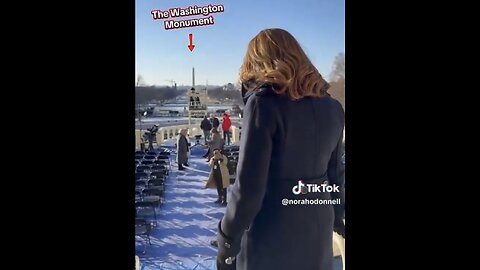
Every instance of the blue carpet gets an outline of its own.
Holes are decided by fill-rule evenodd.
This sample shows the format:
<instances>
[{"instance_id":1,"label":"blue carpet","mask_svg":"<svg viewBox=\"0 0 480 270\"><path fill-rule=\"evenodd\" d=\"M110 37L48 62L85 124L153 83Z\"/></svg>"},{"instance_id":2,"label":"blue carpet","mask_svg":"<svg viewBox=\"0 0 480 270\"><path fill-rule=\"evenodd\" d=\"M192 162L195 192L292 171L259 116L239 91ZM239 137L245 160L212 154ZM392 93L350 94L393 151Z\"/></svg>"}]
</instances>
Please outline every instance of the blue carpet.
<instances>
[{"instance_id":1,"label":"blue carpet","mask_svg":"<svg viewBox=\"0 0 480 270\"><path fill-rule=\"evenodd\" d=\"M218 221L223 217L225 208L213 203L217 197L215 189L203 189L209 174L209 166L201 156L207 151L199 147L195 147L189 160L190 167L183 171L178 171L174 159L174 154L171 155L172 165L172 171L165 184L165 202L160 208L157 218L158 222L152 233L151 244L147 246L146 254L142 255L143 246L142 242L137 242L136 253L140 259L142 270L155 270L159 269L180 270L215 270L216 249L210 245L210 241L215 239ZM335 269L342 270L341 259L335 258Z\"/></svg>"}]
</instances>

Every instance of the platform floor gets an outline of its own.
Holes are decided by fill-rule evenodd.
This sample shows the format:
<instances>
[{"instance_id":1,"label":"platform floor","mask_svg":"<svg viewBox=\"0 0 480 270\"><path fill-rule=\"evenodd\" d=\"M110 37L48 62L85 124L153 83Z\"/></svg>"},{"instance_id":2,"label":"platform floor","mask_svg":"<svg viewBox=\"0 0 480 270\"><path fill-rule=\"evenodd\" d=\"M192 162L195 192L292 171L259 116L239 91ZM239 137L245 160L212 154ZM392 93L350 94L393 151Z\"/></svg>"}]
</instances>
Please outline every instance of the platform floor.
<instances>
[{"instance_id":1,"label":"platform floor","mask_svg":"<svg viewBox=\"0 0 480 270\"><path fill-rule=\"evenodd\" d=\"M159 209L157 227L153 230L151 238L151 245L147 246L146 254L142 255L143 245L137 241L136 254L140 257L141 270L165 269L174 270L215 270L216 249L210 245L210 241L216 238L217 224L224 214L225 208L213 203L217 199L216 190L203 188L209 174L209 168L204 158L200 157L206 152L200 147L195 147L189 160L190 167L183 171L178 171L175 162L172 162L172 170L165 184L165 202ZM335 261L335 269L341 270L341 261L338 257ZM170 158L174 160L174 156Z\"/></svg>"}]
</instances>

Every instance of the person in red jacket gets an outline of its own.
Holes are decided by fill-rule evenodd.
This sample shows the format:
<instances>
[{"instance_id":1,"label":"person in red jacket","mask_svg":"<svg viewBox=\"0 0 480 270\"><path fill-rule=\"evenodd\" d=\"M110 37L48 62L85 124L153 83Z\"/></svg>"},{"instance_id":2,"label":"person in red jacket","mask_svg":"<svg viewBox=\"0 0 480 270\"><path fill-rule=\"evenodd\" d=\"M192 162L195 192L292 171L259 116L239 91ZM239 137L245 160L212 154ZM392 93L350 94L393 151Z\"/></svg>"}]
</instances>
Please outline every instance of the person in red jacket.
<instances>
[{"instance_id":1,"label":"person in red jacket","mask_svg":"<svg viewBox=\"0 0 480 270\"><path fill-rule=\"evenodd\" d=\"M231 134L230 136L231 121L229 115L226 113L224 113L223 115L222 130L223 128L224 138L225 144L228 145L230 144L230 140Z\"/></svg>"}]
</instances>

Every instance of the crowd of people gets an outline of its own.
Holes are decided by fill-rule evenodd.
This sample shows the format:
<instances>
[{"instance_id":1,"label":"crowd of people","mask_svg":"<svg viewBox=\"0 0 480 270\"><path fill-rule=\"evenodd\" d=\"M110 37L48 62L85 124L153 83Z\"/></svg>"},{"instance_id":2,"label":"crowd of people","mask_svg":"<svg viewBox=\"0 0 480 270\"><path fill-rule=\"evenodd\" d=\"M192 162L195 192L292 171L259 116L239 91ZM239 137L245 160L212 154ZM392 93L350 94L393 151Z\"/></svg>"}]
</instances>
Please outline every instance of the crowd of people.
<instances>
[{"instance_id":1,"label":"crowd of people","mask_svg":"<svg viewBox=\"0 0 480 270\"><path fill-rule=\"evenodd\" d=\"M210 114L210 117L205 116L200 125L200 127L202 130L204 134L205 143L206 145L209 139L210 139L210 135L213 131L214 129L218 131L219 133L220 122L218 118L213 114ZM230 131L232 124L230 117L228 113L223 113L223 118L221 123L224 139L227 145L229 145L231 140L231 131Z\"/></svg>"},{"instance_id":2,"label":"crowd of people","mask_svg":"<svg viewBox=\"0 0 480 270\"><path fill-rule=\"evenodd\" d=\"M230 117L227 113L223 113L223 118L221 122L219 120L214 114L210 114L210 117L205 116L200 125L204 135L205 147L206 145L208 149L203 157L206 158L211 170L209 178L204 188L217 188L218 198L215 202L224 206L227 206L227 188L230 183L228 164L228 158L221 153L225 145L230 145L231 138L230 131L232 124ZM188 159L190 147L187 137L188 137L188 129L181 129L177 141L177 158L178 170L185 170L184 166L188 166ZM223 139L221 136L219 130L220 124L223 132Z\"/></svg>"},{"instance_id":3,"label":"crowd of people","mask_svg":"<svg viewBox=\"0 0 480 270\"><path fill-rule=\"evenodd\" d=\"M219 119L213 114L210 114L210 119L205 116L200 125L200 127L204 134L205 143L208 147L207 153L202 157L207 158L207 162L209 162L213 155L213 150L218 149L222 150L225 145L230 145L231 141L231 131L230 131L232 123L230 117L228 113L224 113L221 125L223 133L223 140L219 131L220 123Z\"/></svg>"},{"instance_id":4,"label":"crowd of people","mask_svg":"<svg viewBox=\"0 0 480 270\"><path fill-rule=\"evenodd\" d=\"M210 117L205 116L200 125L204 135L204 142L208 149L203 157L207 159L209 163L214 155L214 150L218 148L220 152L226 145L231 145L231 131L230 131L232 124L230 117L227 113L223 113L222 123L214 114L210 114ZM185 170L184 166L188 166L188 158L190 150L190 145L188 139L188 129L181 129L177 141L177 161L179 170ZM221 136L219 130L220 124L223 132L223 139Z\"/></svg>"}]
</instances>

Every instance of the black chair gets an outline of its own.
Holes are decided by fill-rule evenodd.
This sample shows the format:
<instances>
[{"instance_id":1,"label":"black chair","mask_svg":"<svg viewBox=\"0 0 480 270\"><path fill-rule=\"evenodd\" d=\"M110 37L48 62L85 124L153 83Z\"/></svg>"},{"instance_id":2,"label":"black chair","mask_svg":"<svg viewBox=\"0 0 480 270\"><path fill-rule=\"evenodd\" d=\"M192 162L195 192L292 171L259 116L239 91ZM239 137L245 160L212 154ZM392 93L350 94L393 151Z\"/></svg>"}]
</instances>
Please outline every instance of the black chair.
<instances>
[{"instance_id":1,"label":"black chair","mask_svg":"<svg viewBox=\"0 0 480 270\"><path fill-rule=\"evenodd\" d=\"M149 172L151 170L151 166L147 165L141 165L137 167L136 172Z\"/></svg>"},{"instance_id":2,"label":"black chair","mask_svg":"<svg viewBox=\"0 0 480 270\"><path fill-rule=\"evenodd\" d=\"M165 182L167 179L167 177L166 176L161 174L161 171L160 173L156 172L152 174L156 174L148 179L151 181L152 180L159 180L165 183Z\"/></svg>"},{"instance_id":3,"label":"black chair","mask_svg":"<svg viewBox=\"0 0 480 270\"><path fill-rule=\"evenodd\" d=\"M135 175L135 180L145 179L149 179L150 178L148 173L144 172L136 172Z\"/></svg>"},{"instance_id":4,"label":"black chair","mask_svg":"<svg viewBox=\"0 0 480 270\"><path fill-rule=\"evenodd\" d=\"M158 172L163 172L165 176L168 176L169 174L169 170L168 165L164 164L162 165L156 165L152 166L151 171L153 172L151 173Z\"/></svg>"},{"instance_id":5,"label":"black chair","mask_svg":"<svg viewBox=\"0 0 480 270\"><path fill-rule=\"evenodd\" d=\"M144 159L149 160L154 160L158 157L155 155L147 155L143 157Z\"/></svg>"},{"instance_id":6,"label":"black chair","mask_svg":"<svg viewBox=\"0 0 480 270\"><path fill-rule=\"evenodd\" d=\"M141 163L143 165L150 165L154 164L153 161L154 160L142 160Z\"/></svg>"},{"instance_id":7,"label":"black chair","mask_svg":"<svg viewBox=\"0 0 480 270\"><path fill-rule=\"evenodd\" d=\"M162 179L153 179L149 180L147 184L149 188L150 188L154 187L157 188L162 187L160 188L164 189L164 180Z\"/></svg>"},{"instance_id":8,"label":"black chair","mask_svg":"<svg viewBox=\"0 0 480 270\"><path fill-rule=\"evenodd\" d=\"M157 154L157 152L153 151L148 151L147 154L148 155L156 156Z\"/></svg>"},{"instance_id":9,"label":"black chair","mask_svg":"<svg viewBox=\"0 0 480 270\"><path fill-rule=\"evenodd\" d=\"M143 192L142 194L143 189L136 189L135 192L135 202L143 200Z\"/></svg>"},{"instance_id":10,"label":"black chair","mask_svg":"<svg viewBox=\"0 0 480 270\"><path fill-rule=\"evenodd\" d=\"M146 254L147 240L149 245L151 245L150 236L151 230L151 226L147 221L146 219L139 218L135 218L135 234L136 238L137 236L143 240L144 244L144 249L142 253L142 254Z\"/></svg>"},{"instance_id":11,"label":"black chair","mask_svg":"<svg viewBox=\"0 0 480 270\"><path fill-rule=\"evenodd\" d=\"M154 224L156 224L157 217L156 216L156 205L159 205L159 199L158 202L152 201L139 201L135 202L136 215L140 217L145 217L153 215L155 222Z\"/></svg>"},{"instance_id":12,"label":"black chair","mask_svg":"<svg viewBox=\"0 0 480 270\"><path fill-rule=\"evenodd\" d=\"M165 160L159 159L161 160L157 160L153 163L157 165L161 165L167 170L169 170L169 162L166 160Z\"/></svg>"},{"instance_id":13,"label":"black chair","mask_svg":"<svg viewBox=\"0 0 480 270\"><path fill-rule=\"evenodd\" d=\"M166 172L166 176L168 176L170 172L169 167L169 165L167 164L162 164L161 167L162 165L165 172Z\"/></svg>"},{"instance_id":14,"label":"black chair","mask_svg":"<svg viewBox=\"0 0 480 270\"><path fill-rule=\"evenodd\" d=\"M158 207L163 200L164 193L162 189L156 188L147 188L142 191L143 197L142 203L143 202L150 202L156 208Z\"/></svg>"},{"instance_id":15,"label":"black chair","mask_svg":"<svg viewBox=\"0 0 480 270\"><path fill-rule=\"evenodd\" d=\"M163 161L167 162L168 166L169 166L169 170L171 170L171 163L169 158L167 157L169 156L158 156L157 159L157 161Z\"/></svg>"},{"instance_id":16,"label":"black chair","mask_svg":"<svg viewBox=\"0 0 480 270\"><path fill-rule=\"evenodd\" d=\"M144 188L148 185L148 180L137 180L135 183L135 187L139 187Z\"/></svg>"},{"instance_id":17,"label":"black chair","mask_svg":"<svg viewBox=\"0 0 480 270\"><path fill-rule=\"evenodd\" d=\"M140 185L135 187L135 191L136 193L139 192L141 193L145 188L145 186L142 186ZM143 199L143 194L142 194L140 199ZM135 199L135 202L140 201L140 200Z\"/></svg>"},{"instance_id":18,"label":"black chair","mask_svg":"<svg viewBox=\"0 0 480 270\"><path fill-rule=\"evenodd\" d=\"M168 167L169 163L169 161L164 159L156 159L158 160L154 161L154 164L159 165L164 165Z\"/></svg>"},{"instance_id":19,"label":"black chair","mask_svg":"<svg viewBox=\"0 0 480 270\"><path fill-rule=\"evenodd\" d=\"M234 175L236 172L237 166L237 162L233 160L232 160L228 162L227 165L229 172L230 175Z\"/></svg>"},{"instance_id":20,"label":"black chair","mask_svg":"<svg viewBox=\"0 0 480 270\"><path fill-rule=\"evenodd\" d=\"M157 178L165 179L167 174L167 170L162 170L160 171L153 172L150 174L151 180L152 178L155 179L159 179Z\"/></svg>"},{"instance_id":21,"label":"black chair","mask_svg":"<svg viewBox=\"0 0 480 270\"><path fill-rule=\"evenodd\" d=\"M165 169L163 165L152 165L151 170L153 172L155 172L164 171Z\"/></svg>"}]
</instances>

